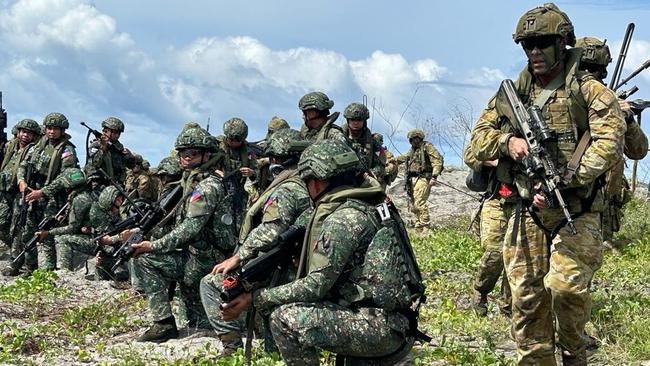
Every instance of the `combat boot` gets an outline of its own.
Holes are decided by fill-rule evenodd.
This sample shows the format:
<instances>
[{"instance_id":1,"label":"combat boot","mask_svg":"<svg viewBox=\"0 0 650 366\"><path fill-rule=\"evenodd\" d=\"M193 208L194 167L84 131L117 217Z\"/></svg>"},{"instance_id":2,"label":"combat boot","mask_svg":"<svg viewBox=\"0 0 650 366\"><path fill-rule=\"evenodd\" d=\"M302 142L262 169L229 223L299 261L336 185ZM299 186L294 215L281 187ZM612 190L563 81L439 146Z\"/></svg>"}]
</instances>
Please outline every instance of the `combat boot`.
<instances>
[{"instance_id":1,"label":"combat boot","mask_svg":"<svg viewBox=\"0 0 650 366\"><path fill-rule=\"evenodd\" d=\"M243 347L242 337L240 332L236 331L230 331L232 332L225 333L218 336L222 344L223 349L221 355L224 356L229 356L236 352L237 349Z\"/></svg>"},{"instance_id":2,"label":"combat boot","mask_svg":"<svg viewBox=\"0 0 650 366\"><path fill-rule=\"evenodd\" d=\"M587 356L586 349L582 350L572 354L566 351L567 350L562 351L562 366L587 366Z\"/></svg>"},{"instance_id":3,"label":"combat boot","mask_svg":"<svg viewBox=\"0 0 650 366\"><path fill-rule=\"evenodd\" d=\"M156 321L147 331L138 338L138 341L143 342L149 342L160 343L165 342L170 339L178 338L179 334L178 330L176 326L175 320L173 316L167 318L160 321Z\"/></svg>"},{"instance_id":4,"label":"combat boot","mask_svg":"<svg viewBox=\"0 0 650 366\"><path fill-rule=\"evenodd\" d=\"M18 276L20 272L19 268L9 265L2 270L2 274L3 276L12 277Z\"/></svg>"},{"instance_id":5,"label":"combat boot","mask_svg":"<svg viewBox=\"0 0 650 366\"><path fill-rule=\"evenodd\" d=\"M488 312L487 305L487 294L484 294L478 291L474 290L474 293L472 297L472 309L476 312L478 316L482 317L486 317Z\"/></svg>"}]
</instances>

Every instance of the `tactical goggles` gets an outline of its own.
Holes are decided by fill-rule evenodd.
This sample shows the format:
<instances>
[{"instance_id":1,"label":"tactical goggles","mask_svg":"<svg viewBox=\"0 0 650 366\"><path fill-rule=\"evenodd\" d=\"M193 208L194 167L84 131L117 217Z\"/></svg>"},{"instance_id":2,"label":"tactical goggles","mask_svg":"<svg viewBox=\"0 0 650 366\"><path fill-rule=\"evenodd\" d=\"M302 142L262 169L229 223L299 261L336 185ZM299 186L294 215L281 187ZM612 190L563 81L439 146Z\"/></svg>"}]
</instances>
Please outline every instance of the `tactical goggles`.
<instances>
[{"instance_id":1,"label":"tactical goggles","mask_svg":"<svg viewBox=\"0 0 650 366\"><path fill-rule=\"evenodd\" d=\"M180 158L185 159L189 158L192 159L193 159L201 155L202 151L195 149L185 149L179 152L179 154Z\"/></svg>"}]
</instances>

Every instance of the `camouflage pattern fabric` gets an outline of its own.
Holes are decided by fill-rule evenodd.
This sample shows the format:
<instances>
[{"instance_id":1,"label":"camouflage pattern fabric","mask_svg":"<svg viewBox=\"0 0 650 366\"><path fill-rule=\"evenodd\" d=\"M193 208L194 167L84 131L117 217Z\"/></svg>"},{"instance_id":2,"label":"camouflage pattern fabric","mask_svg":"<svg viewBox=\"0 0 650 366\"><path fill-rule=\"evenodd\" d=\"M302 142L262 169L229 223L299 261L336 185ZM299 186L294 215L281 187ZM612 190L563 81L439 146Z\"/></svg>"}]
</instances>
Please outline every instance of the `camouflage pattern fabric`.
<instances>
[{"instance_id":1,"label":"camouflage pattern fabric","mask_svg":"<svg viewBox=\"0 0 650 366\"><path fill-rule=\"evenodd\" d=\"M408 326L408 320L398 312L390 312L377 307L352 306L344 294L351 295L350 286L358 283L362 275L359 271L351 270L360 266L355 260L368 246L377 230L371 216L364 212L347 204L351 199L359 205L368 205L354 199L373 200L384 196L379 182L369 180L358 188L338 189L326 194L318 201L306 234L305 243L311 248L306 259L307 275L291 283L258 291L253 296L255 306L264 314L270 314L270 327L281 354L287 365L319 365L319 348L354 357L380 357L396 350L405 342L405 333ZM340 300L341 306L331 303ZM372 264L364 263L364 267Z\"/></svg>"},{"instance_id":2,"label":"camouflage pattern fabric","mask_svg":"<svg viewBox=\"0 0 650 366\"><path fill-rule=\"evenodd\" d=\"M93 194L83 190L72 198L71 206L68 216L67 224L53 229L49 231L49 235L53 236L58 249L59 258L59 267L63 269L73 270L74 252L77 246L82 247L78 250L84 254L93 255L92 248L88 249L94 243L90 243L90 235L81 234L82 227L90 228L90 211L93 203L98 198Z\"/></svg>"},{"instance_id":3,"label":"camouflage pattern fabric","mask_svg":"<svg viewBox=\"0 0 650 366\"><path fill-rule=\"evenodd\" d=\"M319 141L325 139L332 139L340 141L346 143L348 143L347 139L345 134L339 126L334 123L338 117L338 113L329 116L326 121L320 126L316 128L311 128L304 124L301 128L300 132L303 137L307 140L314 142Z\"/></svg>"},{"instance_id":4,"label":"camouflage pattern fabric","mask_svg":"<svg viewBox=\"0 0 650 366\"><path fill-rule=\"evenodd\" d=\"M222 222L222 217L230 212L225 196L225 190L220 179L200 169L184 172L183 179L184 197L180 207L177 211L175 219L176 224L172 230L160 238L152 241L153 252L142 255L133 262L134 276L139 285L147 294L149 310L154 321L162 320L172 315L167 292L171 281L178 281L181 297L186 307L190 325L205 328L210 326L200 300L199 290L200 280L210 272L214 265L225 259L225 253L230 253L235 243L232 226ZM183 260L181 251L185 251L187 259Z\"/></svg>"},{"instance_id":5,"label":"camouflage pattern fabric","mask_svg":"<svg viewBox=\"0 0 650 366\"><path fill-rule=\"evenodd\" d=\"M17 184L17 171L21 162L25 157L30 145L20 150L19 140L15 139L6 144L4 148L3 157L0 174L0 238L7 246L11 247L13 241L10 237L10 232L14 231L12 222L13 216L14 205L21 196L18 191Z\"/></svg>"},{"instance_id":6,"label":"camouflage pattern fabric","mask_svg":"<svg viewBox=\"0 0 650 366\"><path fill-rule=\"evenodd\" d=\"M398 174L398 165L395 157L393 153L386 149L385 150L386 162L385 169L385 173L383 179L381 180L383 187L384 185L384 190L395 180Z\"/></svg>"},{"instance_id":7,"label":"camouflage pattern fabric","mask_svg":"<svg viewBox=\"0 0 650 366\"><path fill-rule=\"evenodd\" d=\"M431 188L429 180L424 177L411 177L409 180L413 191L412 206L412 210L415 216L415 227L417 228L430 226L430 217L428 205L428 198L430 194Z\"/></svg>"},{"instance_id":8,"label":"camouflage pattern fabric","mask_svg":"<svg viewBox=\"0 0 650 366\"><path fill-rule=\"evenodd\" d=\"M281 183L274 182L271 188L261 196L260 202L265 203L253 206L247 215L256 216L252 221L258 224L245 238L237 253L244 263L256 257L261 253L272 249L278 236L285 231L306 211L311 211L311 202L305 184L297 178L295 169L290 169L283 172ZM200 292L203 305L213 328L219 335L234 331L240 331L243 327L245 318L243 316L235 322L226 322L222 320L219 306L223 303L219 296L223 281L223 275L219 274L206 276L201 282Z\"/></svg>"},{"instance_id":9,"label":"camouflage pattern fabric","mask_svg":"<svg viewBox=\"0 0 650 366\"><path fill-rule=\"evenodd\" d=\"M25 181L26 174L28 167L32 169L30 184L31 188L43 190L43 197L39 201L32 203L27 218L27 222L20 235L16 237L16 248L22 250L24 243L31 238L41 220L45 217L53 215L64 205L67 198L64 180L58 178L65 169L79 166L74 146L69 142L70 136L65 133L57 143L51 143L45 135L29 152L18 168L17 177L18 182ZM48 236L38 247L39 258L41 269L52 270L56 268L56 253L55 244L52 236ZM34 266L30 254L26 259L28 266Z\"/></svg>"},{"instance_id":10,"label":"camouflage pattern fabric","mask_svg":"<svg viewBox=\"0 0 650 366\"><path fill-rule=\"evenodd\" d=\"M149 202L156 202L158 194L157 189L156 182L149 176L148 171L144 170L139 166L128 171L124 184L124 189L132 200L140 199Z\"/></svg>"},{"instance_id":11,"label":"camouflage pattern fabric","mask_svg":"<svg viewBox=\"0 0 650 366\"><path fill-rule=\"evenodd\" d=\"M416 148L412 147L407 153L408 154L397 157L397 161L399 164L406 163L408 167L407 173L413 176L422 176L427 178L436 177L441 173L444 167L444 159L435 147L429 141L424 141Z\"/></svg>"},{"instance_id":12,"label":"camouflage pattern fabric","mask_svg":"<svg viewBox=\"0 0 650 366\"><path fill-rule=\"evenodd\" d=\"M578 235L573 236L564 227L553 241L549 267L546 238L527 213L522 208L520 223L515 224L519 215L513 214L509 220L504 251L504 260L512 292L513 310L512 328L518 347L519 365L555 365L553 327L553 319L557 319L558 344L572 356L583 352L586 346L583 338L584 326L591 308L589 284L602 259L600 245L601 238L599 213L602 208L602 195L597 195L590 211L576 220ZM580 192L588 191L595 179L614 165L623 153L623 138L626 128L615 94L598 81L588 79L578 83L584 101L568 100L573 98L565 88L555 90L542 109L550 128L560 133L574 133L578 121L569 120L566 116L576 116L573 108L581 102L587 105L585 114L593 143L587 148L574 178L564 193L572 212L578 212L581 207ZM497 173L508 161L512 164L508 154L508 140L512 135L502 123L494 98L483 112L472 132L471 149L479 161L500 159ZM552 149L556 165L563 168L574 150L576 137L572 139L565 137L564 143ZM540 214L544 226L551 228L564 217L559 209L544 209ZM514 170L508 173L517 181L520 195L529 198L533 182ZM525 97L532 101L541 91L533 84ZM504 182L506 175L499 175L500 182ZM516 226L520 229L513 233Z\"/></svg>"},{"instance_id":13,"label":"camouflage pattern fabric","mask_svg":"<svg viewBox=\"0 0 650 366\"><path fill-rule=\"evenodd\" d=\"M381 179L385 173L386 157L384 147L376 143L370 130L366 127L358 138L354 138L348 131L347 135L349 143L353 150L357 152L358 156L365 166L376 178ZM342 128L345 132L347 129L347 124Z\"/></svg>"},{"instance_id":14,"label":"camouflage pattern fabric","mask_svg":"<svg viewBox=\"0 0 650 366\"><path fill-rule=\"evenodd\" d=\"M108 143L106 150L102 149L101 144L99 140L95 140L89 144L87 161L84 169L89 180L94 182L101 187L111 185L110 181L105 178L98 170L103 169L107 174L121 184L126 180L127 168L133 168L135 165L135 159L133 155L128 156L123 154L124 147L120 141Z\"/></svg>"},{"instance_id":15,"label":"camouflage pattern fabric","mask_svg":"<svg viewBox=\"0 0 650 366\"><path fill-rule=\"evenodd\" d=\"M499 279L503 274L502 283L502 288L503 302L502 309L509 311L511 308L511 301L510 288L504 271L503 248L507 224L511 213L509 210L512 206L502 203L500 199L488 199L483 205L480 217L480 239L481 245L484 251L479 263L479 267L474 282L474 289L480 293L486 295L493 291Z\"/></svg>"}]
</instances>

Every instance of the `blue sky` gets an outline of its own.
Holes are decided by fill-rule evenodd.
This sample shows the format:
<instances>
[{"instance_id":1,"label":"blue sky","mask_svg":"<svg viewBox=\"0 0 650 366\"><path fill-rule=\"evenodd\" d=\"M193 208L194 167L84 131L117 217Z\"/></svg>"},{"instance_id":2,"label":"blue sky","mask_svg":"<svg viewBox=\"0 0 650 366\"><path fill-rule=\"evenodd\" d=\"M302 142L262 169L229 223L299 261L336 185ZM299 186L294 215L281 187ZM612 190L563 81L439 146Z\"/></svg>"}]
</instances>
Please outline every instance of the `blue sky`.
<instances>
[{"instance_id":1,"label":"blue sky","mask_svg":"<svg viewBox=\"0 0 650 366\"><path fill-rule=\"evenodd\" d=\"M396 125L393 141L400 151L406 150L405 131L417 125L437 134L430 139L442 145L448 161L459 162L452 149L444 140L457 135L453 116L474 121L502 78L514 78L525 62L522 50L512 42L511 35L518 17L539 2L506 0L497 2L453 1L258 1L236 2L214 1L166 1L4 0L0 4L0 74L0 85L11 124L26 116L40 121L47 112L62 111L72 122L71 132L79 150L84 150L80 120L96 126L108 115L120 116L128 126L122 141L155 164L169 151L182 124L191 119L203 124L211 117L211 131L215 134L225 120L236 115L250 123L250 141L262 137L269 118L278 114L297 128L301 121L296 104L301 95L312 90L325 91L336 103L334 109L342 111L346 105L367 95L368 103L375 106L372 128L389 136ZM650 26L641 22L650 18L650 4L640 1L589 1L556 2L572 18L578 36L593 35L607 39L616 55L627 23L634 20L637 26L624 75L650 57ZM641 89L634 98L650 99L650 72L634 81Z\"/></svg>"}]
</instances>

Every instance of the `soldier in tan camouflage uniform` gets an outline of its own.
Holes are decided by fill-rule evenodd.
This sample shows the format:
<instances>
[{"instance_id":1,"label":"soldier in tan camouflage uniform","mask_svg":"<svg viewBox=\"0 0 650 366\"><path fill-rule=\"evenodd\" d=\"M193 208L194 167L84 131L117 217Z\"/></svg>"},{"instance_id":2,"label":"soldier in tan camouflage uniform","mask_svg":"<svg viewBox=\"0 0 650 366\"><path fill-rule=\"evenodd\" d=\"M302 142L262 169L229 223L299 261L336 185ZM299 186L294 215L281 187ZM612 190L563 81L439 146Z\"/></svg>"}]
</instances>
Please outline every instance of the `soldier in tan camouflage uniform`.
<instances>
[{"instance_id":1,"label":"soldier in tan camouflage uniform","mask_svg":"<svg viewBox=\"0 0 650 366\"><path fill-rule=\"evenodd\" d=\"M424 228L430 226L430 219L427 202L431 190L431 186L436 184L436 180L442 171L444 166L444 160L442 156L435 148L432 143L425 141L425 133L420 129L413 129L407 136L412 148L404 155L397 157L398 164L406 163L406 175L407 183L410 187L411 194L410 196L413 212L416 217L414 224L415 228Z\"/></svg>"},{"instance_id":2,"label":"soldier in tan camouflage uniform","mask_svg":"<svg viewBox=\"0 0 650 366\"><path fill-rule=\"evenodd\" d=\"M546 150L564 178L560 188L574 218L577 235L572 235L568 227L560 225L564 217L562 210L555 207L549 208L538 182L528 178L520 162L528 153L527 141L516 134L506 116L508 108L498 97L491 100L472 131L471 148L478 161L498 160L495 176L499 184L498 194L503 198L518 197L516 204L508 204L513 212L508 221L504 250L504 259L513 299L512 332L518 346L518 365L556 365L554 331L557 331L564 366L587 365L584 327L591 309L590 284L594 274L602 264L600 216L603 206L603 195L595 188L595 180L620 159L626 126L615 94L593 78L581 78L577 69L582 49L566 49L576 43L573 27L568 17L552 3L527 11L517 23L514 40L522 45L528 59L528 65L520 74L516 83L517 93L525 105L537 105L557 139L547 143ZM580 139L589 130L592 142L586 149L573 177L566 171L567 162L571 160ZM536 215L544 228L535 224ZM553 238L549 229L558 230Z\"/></svg>"},{"instance_id":3,"label":"soldier in tan camouflage uniform","mask_svg":"<svg viewBox=\"0 0 650 366\"><path fill-rule=\"evenodd\" d=\"M264 192L273 179L269 169L269 158L265 156L257 159L257 167L256 178L254 182L250 181L250 187L247 187L249 195L249 207L256 202L262 192ZM269 140L274 133L280 130L289 128L288 123L283 119L275 116L269 121L268 126L267 133L264 140L257 142L256 145L262 150L266 149Z\"/></svg>"},{"instance_id":4,"label":"soldier in tan camouflage uniform","mask_svg":"<svg viewBox=\"0 0 650 366\"><path fill-rule=\"evenodd\" d=\"M507 277L504 272L503 247L505 236L505 229L511 214L510 210L512 205L508 205L508 199L499 197L497 190L498 186L495 181L488 178L488 183L484 198L480 208L480 242L484 252L480 260L479 267L473 284L474 292L472 298L472 306L479 316L487 316L487 295L493 291L500 277L502 278L501 287L501 294L502 298L501 309L502 313L509 317L511 316L511 294ZM464 151L464 161L474 172L479 172L483 169L491 169L497 165L497 161L477 161L469 144Z\"/></svg>"},{"instance_id":5,"label":"soldier in tan camouflage uniform","mask_svg":"<svg viewBox=\"0 0 650 366\"><path fill-rule=\"evenodd\" d=\"M152 180L149 174L149 163L144 160L141 155L136 154L134 157L134 165L127 173L124 186L126 192L132 200L142 200L151 203L156 201L157 197L156 182Z\"/></svg>"},{"instance_id":6,"label":"soldier in tan camouflage uniform","mask_svg":"<svg viewBox=\"0 0 650 366\"><path fill-rule=\"evenodd\" d=\"M624 174L625 161L622 157L607 174L604 190L605 198L605 207L602 218L603 244L607 247L612 247L613 233L620 229L620 222L623 215L622 208L631 198L632 193ZM607 75L606 67L612 60L608 46L602 41L594 37L584 37L576 41L576 47L584 48L581 59L580 70L589 74L601 82ZM627 126L624 151L626 157L635 160L642 160L648 153L648 139L637 121L629 104L623 100L619 99L619 104L624 113Z\"/></svg>"}]
</instances>

